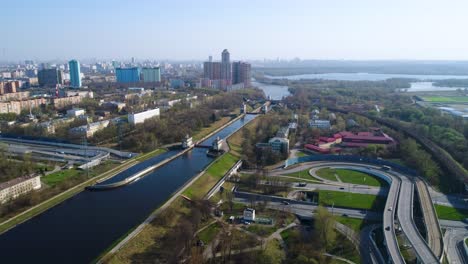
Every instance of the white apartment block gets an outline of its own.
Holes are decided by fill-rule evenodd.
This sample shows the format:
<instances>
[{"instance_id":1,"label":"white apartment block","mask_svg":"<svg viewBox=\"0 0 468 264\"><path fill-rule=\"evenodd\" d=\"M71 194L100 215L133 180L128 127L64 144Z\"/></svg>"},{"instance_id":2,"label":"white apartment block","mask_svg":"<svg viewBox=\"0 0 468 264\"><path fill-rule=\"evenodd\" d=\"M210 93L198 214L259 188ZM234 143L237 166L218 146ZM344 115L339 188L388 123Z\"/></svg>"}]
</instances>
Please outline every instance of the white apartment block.
<instances>
[{"instance_id":1,"label":"white apartment block","mask_svg":"<svg viewBox=\"0 0 468 264\"><path fill-rule=\"evenodd\" d=\"M41 183L39 174L32 176L25 176L14 179L4 183L0 183L0 203L4 203L12 199L14 199L23 194L25 194L31 191L36 190L41 188Z\"/></svg>"}]
</instances>

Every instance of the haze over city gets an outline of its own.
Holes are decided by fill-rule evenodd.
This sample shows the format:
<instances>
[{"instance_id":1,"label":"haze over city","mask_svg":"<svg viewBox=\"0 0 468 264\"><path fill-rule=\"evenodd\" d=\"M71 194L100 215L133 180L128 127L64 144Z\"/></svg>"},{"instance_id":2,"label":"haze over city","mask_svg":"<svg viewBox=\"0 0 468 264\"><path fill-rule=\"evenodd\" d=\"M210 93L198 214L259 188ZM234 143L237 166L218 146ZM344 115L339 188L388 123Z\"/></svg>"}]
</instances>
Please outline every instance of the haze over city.
<instances>
[{"instance_id":1,"label":"haze over city","mask_svg":"<svg viewBox=\"0 0 468 264\"><path fill-rule=\"evenodd\" d=\"M366 0L233 0L77 0L19 0L0 3L0 24L3 30L0 45L0 263L30 264L135 263L200 264L455 264L468 263L468 37L466 33L468 1L405 0L386 1Z\"/></svg>"},{"instance_id":2,"label":"haze over city","mask_svg":"<svg viewBox=\"0 0 468 264\"><path fill-rule=\"evenodd\" d=\"M43 0L3 1L0 23L8 26L7 37L0 45L0 61L29 59L44 60L75 58L123 59L132 57L148 59L203 60L209 54L214 55L227 46L235 46L235 59L250 59L279 58L376 60L380 59L397 60L404 59L427 60L468 60L468 37L466 32L468 2L461 0L439 1L435 0L395 1L374 1L370 0L342 1L338 0L326 1L295 0L289 1L217 1L213 0L191 1L186 0L164 1L91 0L75 1Z\"/></svg>"}]
</instances>

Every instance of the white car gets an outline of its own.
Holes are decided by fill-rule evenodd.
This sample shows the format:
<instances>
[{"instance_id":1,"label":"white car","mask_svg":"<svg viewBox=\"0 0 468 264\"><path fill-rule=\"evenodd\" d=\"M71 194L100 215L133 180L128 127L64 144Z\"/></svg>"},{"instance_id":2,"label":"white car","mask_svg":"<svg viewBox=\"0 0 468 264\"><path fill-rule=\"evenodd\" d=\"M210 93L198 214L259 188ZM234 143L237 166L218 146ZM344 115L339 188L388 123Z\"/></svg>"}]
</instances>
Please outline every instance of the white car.
<instances>
[{"instance_id":1,"label":"white car","mask_svg":"<svg viewBox=\"0 0 468 264\"><path fill-rule=\"evenodd\" d=\"M390 207L389 206L388 211L392 211L392 209L394 208Z\"/></svg>"}]
</instances>

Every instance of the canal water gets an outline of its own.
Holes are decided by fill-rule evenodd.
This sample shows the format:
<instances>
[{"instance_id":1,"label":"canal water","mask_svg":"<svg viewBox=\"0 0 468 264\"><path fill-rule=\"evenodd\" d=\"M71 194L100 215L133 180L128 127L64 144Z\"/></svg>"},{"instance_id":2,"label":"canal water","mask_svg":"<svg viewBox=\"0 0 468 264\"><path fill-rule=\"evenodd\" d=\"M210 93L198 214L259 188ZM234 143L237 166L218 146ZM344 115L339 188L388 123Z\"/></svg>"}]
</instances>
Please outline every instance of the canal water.
<instances>
[{"instance_id":1,"label":"canal water","mask_svg":"<svg viewBox=\"0 0 468 264\"><path fill-rule=\"evenodd\" d=\"M137 181L123 187L101 192L84 191L49 210L10 230L0 236L0 253L1 263L88 263L95 259L118 239L124 235L132 228L143 222L150 213L165 202L169 197L189 180L211 163L213 159L207 156L205 148L194 148L193 150L179 157L159 168ZM168 152L134 166L116 176L114 180L123 179L148 166L155 164L177 152ZM240 128L255 117L255 115L246 115L243 119L239 119L204 142L211 144L210 140L218 136L222 138Z\"/></svg>"}]
</instances>

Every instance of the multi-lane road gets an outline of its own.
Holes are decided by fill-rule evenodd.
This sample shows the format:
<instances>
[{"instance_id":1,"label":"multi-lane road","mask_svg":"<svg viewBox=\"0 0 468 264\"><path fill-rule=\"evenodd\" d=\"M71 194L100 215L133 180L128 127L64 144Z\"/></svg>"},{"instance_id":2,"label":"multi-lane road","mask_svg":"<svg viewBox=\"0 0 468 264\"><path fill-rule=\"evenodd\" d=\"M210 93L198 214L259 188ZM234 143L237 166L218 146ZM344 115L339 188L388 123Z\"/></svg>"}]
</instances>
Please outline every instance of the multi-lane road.
<instances>
[{"instance_id":1,"label":"multi-lane road","mask_svg":"<svg viewBox=\"0 0 468 264\"><path fill-rule=\"evenodd\" d=\"M420 262L427 264L431 264L440 263L439 260L432 251L428 244L421 235L418 230L414 221L413 216L414 190L414 185L412 181L405 176L400 175L401 184L399 198L397 214L399 222L403 232L415 251L418 258ZM428 233L429 233L433 227L427 225ZM425 201L421 201L422 204Z\"/></svg>"},{"instance_id":2,"label":"multi-lane road","mask_svg":"<svg viewBox=\"0 0 468 264\"><path fill-rule=\"evenodd\" d=\"M381 170L380 167L363 164L343 162L318 162L316 163L302 164L290 170L276 170L271 174L278 176L282 174L306 169L313 166L315 170L320 167L348 168L372 174L385 180L390 183L390 189L382 191L374 188L363 189L359 190L360 186L349 187L344 189L345 184L339 183L334 186L325 187L326 189L364 193L387 194L387 200L383 216L383 230L386 244L390 258L393 263L406 263L400 253L395 231L394 231L398 224L412 246L419 260L423 263L439 263L443 253L443 243L442 236L439 224L432 202L431 194L425 183L419 179L400 174L394 171ZM425 224L427 231L427 241L422 237L417 228L413 218L413 207L415 186L416 186L423 213ZM307 184L305 188L315 187L316 188L325 188L314 184ZM395 218L397 222L395 225Z\"/></svg>"}]
</instances>

